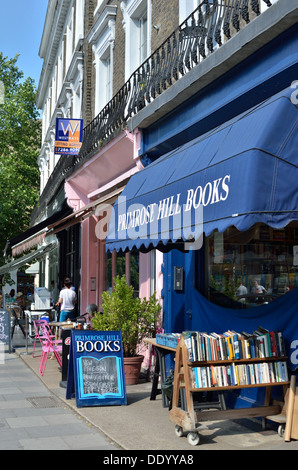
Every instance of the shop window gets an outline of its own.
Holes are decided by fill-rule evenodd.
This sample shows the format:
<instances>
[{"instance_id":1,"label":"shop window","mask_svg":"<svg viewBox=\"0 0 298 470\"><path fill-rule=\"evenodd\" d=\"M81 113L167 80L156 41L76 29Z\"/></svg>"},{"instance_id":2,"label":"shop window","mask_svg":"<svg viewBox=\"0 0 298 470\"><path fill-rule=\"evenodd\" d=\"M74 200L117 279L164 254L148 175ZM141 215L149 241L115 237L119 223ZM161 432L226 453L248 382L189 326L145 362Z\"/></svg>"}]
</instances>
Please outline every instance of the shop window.
<instances>
[{"instance_id":1,"label":"shop window","mask_svg":"<svg viewBox=\"0 0 298 470\"><path fill-rule=\"evenodd\" d=\"M105 53L100 56L96 62L97 65L96 70L96 91L95 104L96 108L95 110L95 114L98 114L111 99L113 90L112 89L113 77L111 49L110 47L106 49Z\"/></svg>"},{"instance_id":2,"label":"shop window","mask_svg":"<svg viewBox=\"0 0 298 470\"><path fill-rule=\"evenodd\" d=\"M232 226L223 233L215 232L210 236L206 238L205 247L205 293L207 298L216 304L230 308L249 308L268 303L292 290L298 286L298 238L298 231L297 224L292 224L281 230L276 230L264 225L259 224L244 232L240 232Z\"/></svg>"},{"instance_id":3,"label":"shop window","mask_svg":"<svg viewBox=\"0 0 298 470\"><path fill-rule=\"evenodd\" d=\"M134 288L134 290L135 296L139 296L139 252L136 250L132 250L130 254L130 283Z\"/></svg>"},{"instance_id":4,"label":"shop window","mask_svg":"<svg viewBox=\"0 0 298 470\"><path fill-rule=\"evenodd\" d=\"M150 253L150 293L151 295L155 293L156 291L156 250L151 250Z\"/></svg>"}]
</instances>

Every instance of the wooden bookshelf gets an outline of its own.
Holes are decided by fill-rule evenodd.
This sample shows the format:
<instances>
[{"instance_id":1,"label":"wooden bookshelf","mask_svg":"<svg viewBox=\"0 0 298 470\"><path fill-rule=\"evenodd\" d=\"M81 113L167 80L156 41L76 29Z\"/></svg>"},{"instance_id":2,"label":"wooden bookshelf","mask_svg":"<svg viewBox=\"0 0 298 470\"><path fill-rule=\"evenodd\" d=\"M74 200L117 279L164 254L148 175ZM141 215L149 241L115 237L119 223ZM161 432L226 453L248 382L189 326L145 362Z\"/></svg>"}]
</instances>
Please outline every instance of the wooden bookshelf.
<instances>
[{"instance_id":1,"label":"wooden bookshelf","mask_svg":"<svg viewBox=\"0 0 298 470\"><path fill-rule=\"evenodd\" d=\"M228 419L234 419L272 416L280 414L282 408L278 405L272 405L272 386L282 386L285 392L289 385L290 381L251 384L241 385L232 385L205 387L199 388L193 386L193 381L191 369L195 367L215 365L236 364L262 363L279 361L286 361L284 357L255 358L251 359L225 360L218 361L190 362L187 349L182 335L176 349L173 389L172 406L170 413L170 419L175 425L175 430L178 437L182 436L184 431L188 433L187 437L188 441L191 445L197 445L199 442L199 436L198 432L201 422ZM252 407L254 408L212 410L212 407L208 410L200 411L200 407L196 405L193 395L195 392L222 391L227 391L236 389L253 388L256 387L266 387L264 406ZM184 399L184 405L182 409L181 405L181 393L183 393Z\"/></svg>"},{"instance_id":2,"label":"wooden bookshelf","mask_svg":"<svg viewBox=\"0 0 298 470\"><path fill-rule=\"evenodd\" d=\"M208 361L198 361L188 362L188 366L192 367L214 365L216 362L216 365L233 364L231 363L240 364L255 363L282 361L286 361L288 357L280 356L278 357L249 358L247 359L228 359L224 360Z\"/></svg>"}]
</instances>

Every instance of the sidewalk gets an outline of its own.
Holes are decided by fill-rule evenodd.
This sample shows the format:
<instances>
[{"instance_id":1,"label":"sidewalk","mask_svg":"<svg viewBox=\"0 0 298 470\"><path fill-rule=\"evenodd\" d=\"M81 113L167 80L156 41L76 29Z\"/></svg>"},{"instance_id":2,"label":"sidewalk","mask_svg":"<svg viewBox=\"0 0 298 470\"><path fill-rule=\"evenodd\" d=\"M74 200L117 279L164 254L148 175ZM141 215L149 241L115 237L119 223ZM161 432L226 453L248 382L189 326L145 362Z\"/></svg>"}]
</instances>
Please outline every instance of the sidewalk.
<instances>
[{"instance_id":1,"label":"sidewalk","mask_svg":"<svg viewBox=\"0 0 298 470\"><path fill-rule=\"evenodd\" d=\"M69 400L65 398L66 390L60 386L61 374L56 360L48 360L44 376L39 375L39 358L32 358L32 348L30 344L27 355L25 348L16 348L16 353L29 368L35 373L48 389L66 405L98 429L120 448L126 450L171 450L195 452L201 450L298 450L298 441L285 442L277 433L277 425L273 423L264 431L262 430L261 421L245 419L232 421L229 420L206 422L207 429L200 431L200 442L198 446L191 446L187 441L186 436L179 438L175 435L174 424L170 422L168 409L162 407L161 395L157 396L156 400L150 401L151 383L145 381L136 385L126 386L128 406L87 407L77 408L75 399Z\"/></svg>"},{"instance_id":2,"label":"sidewalk","mask_svg":"<svg viewBox=\"0 0 298 470\"><path fill-rule=\"evenodd\" d=\"M107 438L89 423L75 413L50 391L24 363L17 354L5 354L5 358L1 357L0 368L0 450L96 450L112 452L118 449L109 442Z\"/></svg>"}]
</instances>

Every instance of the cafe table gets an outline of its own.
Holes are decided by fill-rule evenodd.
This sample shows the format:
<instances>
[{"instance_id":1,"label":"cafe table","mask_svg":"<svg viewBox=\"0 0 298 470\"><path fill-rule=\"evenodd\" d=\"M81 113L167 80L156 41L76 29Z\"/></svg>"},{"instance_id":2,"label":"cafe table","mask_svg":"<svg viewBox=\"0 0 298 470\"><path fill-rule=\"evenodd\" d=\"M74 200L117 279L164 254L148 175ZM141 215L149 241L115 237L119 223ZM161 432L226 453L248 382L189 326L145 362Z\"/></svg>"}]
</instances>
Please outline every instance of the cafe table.
<instances>
[{"instance_id":1,"label":"cafe table","mask_svg":"<svg viewBox=\"0 0 298 470\"><path fill-rule=\"evenodd\" d=\"M49 322L48 325L49 327L54 328L55 328L55 333L56 339L60 337L59 331L60 327L62 329L68 328L66 329L71 329L75 327L75 322L66 322L68 321L61 322L57 322L53 321L55 322Z\"/></svg>"}]
</instances>

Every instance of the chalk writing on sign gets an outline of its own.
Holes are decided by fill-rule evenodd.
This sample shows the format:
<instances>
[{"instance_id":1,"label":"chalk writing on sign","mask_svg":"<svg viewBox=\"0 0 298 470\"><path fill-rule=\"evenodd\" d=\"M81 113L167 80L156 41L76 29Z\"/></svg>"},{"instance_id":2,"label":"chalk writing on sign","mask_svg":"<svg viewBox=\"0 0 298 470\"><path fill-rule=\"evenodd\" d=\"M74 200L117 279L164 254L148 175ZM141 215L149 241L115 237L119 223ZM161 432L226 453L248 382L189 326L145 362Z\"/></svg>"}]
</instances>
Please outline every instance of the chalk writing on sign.
<instances>
[{"instance_id":1,"label":"chalk writing on sign","mask_svg":"<svg viewBox=\"0 0 298 470\"><path fill-rule=\"evenodd\" d=\"M84 395L93 394L105 395L108 394L118 394L119 390L117 372L117 357L105 357L99 360L91 357L81 357L82 365L82 383Z\"/></svg>"}]
</instances>

